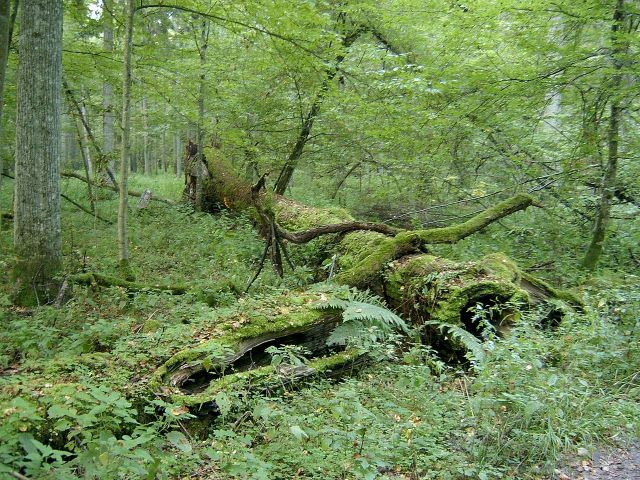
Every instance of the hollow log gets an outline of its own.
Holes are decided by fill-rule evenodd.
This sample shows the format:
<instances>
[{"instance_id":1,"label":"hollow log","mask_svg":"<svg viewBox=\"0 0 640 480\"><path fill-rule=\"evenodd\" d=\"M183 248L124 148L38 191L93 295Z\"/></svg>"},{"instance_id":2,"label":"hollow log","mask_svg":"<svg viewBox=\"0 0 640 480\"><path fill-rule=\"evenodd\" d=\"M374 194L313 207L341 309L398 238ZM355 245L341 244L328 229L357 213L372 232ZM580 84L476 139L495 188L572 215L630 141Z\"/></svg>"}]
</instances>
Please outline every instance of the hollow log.
<instances>
[{"instance_id":1,"label":"hollow log","mask_svg":"<svg viewBox=\"0 0 640 480\"><path fill-rule=\"evenodd\" d=\"M326 270L321 267L333 258L338 271L333 280L339 284L370 290L383 297L389 306L420 329L424 339L441 348L445 343L432 324L449 324L464 328L476 335L482 333L474 315L479 307L490 314L488 319L499 333L518 320L518 312L534 306L546 306L546 316L550 322L558 321L567 309L580 308L581 300L570 293L559 290L521 270L503 254L493 254L472 262L455 262L428 254L429 244L455 242L480 230L496 220L536 204L529 195L519 195L503 201L465 222L453 227L408 231L385 225L356 222L343 208L314 208L258 189L235 175L230 166L218 158L208 162L209 174L203 185L204 209L213 212L226 208L248 214L266 236L276 228L280 238L293 243L318 242L318 256L307 260L321 272ZM226 389L265 391L318 375L335 375L349 370L363 360L356 351L329 351L325 341L331 331L340 321L339 311L318 310L315 306L322 296L309 290L284 294L268 301L258 309L250 309L234 318L221 319L203 339L194 338L195 346L177 353L156 371L150 384L158 393L170 396L174 401L198 409L215 410L215 396ZM292 344L304 346L313 353L307 365L280 371L268 363L265 348ZM455 353L449 344L449 354Z\"/></svg>"},{"instance_id":2,"label":"hollow log","mask_svg":"<svg viewBox=\"0 0 640 480\"><path fill-rule=\"evenodd\" d=\"M234 315L218 319L214 325L206 326L193 334L195 346L178 352L157 369L148 384L157 394L170 397L172 401L193 409L192 413L207 413L215 409L215 396L224 391L263 393L282 389L308 378L339 375L346 370L352 370L366 360L357 350L337 350L328 348L326 341L332 331L341 321L340 311L318 308L326 298L319 292L297 292L283 294L257 308L250 306L241 309ZM272 346L279 347L288 345L300 345L309 352L308 362L300 365L272 365L266 349Z\"/></svg>"}]
</instances>

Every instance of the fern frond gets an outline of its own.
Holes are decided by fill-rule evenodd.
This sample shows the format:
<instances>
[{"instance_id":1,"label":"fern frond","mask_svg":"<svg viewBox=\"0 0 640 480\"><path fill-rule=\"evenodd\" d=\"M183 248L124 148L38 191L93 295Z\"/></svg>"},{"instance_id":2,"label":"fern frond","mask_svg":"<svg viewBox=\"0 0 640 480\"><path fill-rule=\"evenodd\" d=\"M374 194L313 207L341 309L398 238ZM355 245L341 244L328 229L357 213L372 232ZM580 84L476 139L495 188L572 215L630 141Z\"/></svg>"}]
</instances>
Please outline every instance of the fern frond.
<instances>
[{"instance_id":1,"label":"fern frond","mask_svg":"<svg viewBox=\"0 0 640 480\"><path fill-rule=\"evenodd\" d=\"M409 328L403 319L385 307L382 300L368 292L361 292L355 289L348 290L347 299L330 297L313 306L320 310L342 310L343 323L334 330L326 342L330 345L344 345L348 342L371 335L370 331L373 326L384 338L394 330L398 330L408 334Z\"/></svg>"},{"instance_id":2,"label":"fern frond","mask_svg":"<svg viewBox=\"0 0 640 480\"><path fill-rule=\"evenodd\" d=\"M477 364L483 363L486 357L482 342L476 337L468 331L456 325L433 321L427 321L425 325L432 325L444 332L445 331L452 337L458 340L468 351L471 357L470 359Z\"/></svg>"},{"instance_id":3,"label":"fern frond","mask_svg":"<svg viewBox=\"0 0 640 480\"><path fill-rule=\"evenodd\" d=\"M356 301L352 301L344 308L342 316L345 322L353 320L373 321L373 322L403 330L407 332L408 328L404 320L394 313L387 309L377 305Z\"/></svg>"}]
</instances>

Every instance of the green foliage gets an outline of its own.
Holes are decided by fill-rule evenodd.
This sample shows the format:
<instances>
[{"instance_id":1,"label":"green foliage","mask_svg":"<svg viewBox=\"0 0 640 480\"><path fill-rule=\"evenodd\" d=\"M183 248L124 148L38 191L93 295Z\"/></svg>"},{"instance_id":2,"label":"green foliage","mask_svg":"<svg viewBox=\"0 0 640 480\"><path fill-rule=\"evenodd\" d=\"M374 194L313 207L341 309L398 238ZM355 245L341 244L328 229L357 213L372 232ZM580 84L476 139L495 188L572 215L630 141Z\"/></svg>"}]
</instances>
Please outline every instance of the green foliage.
<instances>
[{"instance_id":1,"label":"green foliage","mask_svg":"<svg viewBox=\"0 0 640 480\"><path fill-rule=\"evenodd\" d=\"M356 289L339 289L328 292L331 296L313 307L320 310L341 310L343 323L334 330L327 340L327 345L371 345L386 338L394 331L409 332L409 328L403 319L385 307L381 299L367 292L363 292Z\"/></svg>"},{"instance_id":2,"label":"green foliage","mask_svg":"<svg viewBox=\"0 0 640 480\"><path fill-rule=\"evenodd\" d=\"M319 254L334 239L326 237L291 251L296 269L281 281L266 267L248 297L237 297L253 275L264 245L248 218L224 213L214 216L153 202L145 210L130 210L131 270L140 284L189 284L194 293L178 296L152 290L133 292L118 287L74 286L72 300L61 308L14 309L10 304L11 218L3 215L0 242L0 477L17 470L33 478L294 478L538 478L551 472L560 453L639 435L638 283L640 170L633 156L640 146L634 116L638 109L638 82L627 81L613 92L611 50L619 40L630 43L621 67L625 80L637 77L638 36L633 23L616 38L610 33L614 1L534 1L467 2L402 0L326 2L209 2L185 0L179 6L210 13L209 53L201 66L198 54L202 18L172 8L141 9L136 18L132 159L140 166L144 139L148 138L153 176L132 175L129 187L178 200L184 183L173 174L176 153L200 124L207 142L221 143L220 154L250 179L270 170L269 188L301 131L301 123L322 93L322 103L287 195L308 204L331 209L308 221L346 219L345 207L358 218L388 221L412 228L447 227L512 194L530 192L546 206L516 214L453 246L434 246L430 254L468 260L503 251L523 268L560 285L580 284L588 305L586 314L571 314L551 330L540 331L541 315L524 314L510 334L497 338L485 309L471 311L480 339L457 325L429 323L466 350L474 369L463 373L447 367L431 347L396 337L395 332L407 333L406 323L370 294L328 286L318 309L341 311L342 321L328 342L359 346L378 362L356 378L339 383L321 382L281 398L249 399L233 388L214 395L221 415L211 428L182 405L168 404L148 382L157 367L180 352L203 345L207 367L214 367L225 350L213 347L218 334L253 334L318 298L287 291L313 282ZM94 11L100 2L65 2L64 73L87 108L92 130L102 145L103 82L110 82L119 98L120 28L113 52L101 51L102 21ZM64 272L118 274L115 225L106 225L63 200ZM578 267L600 199L599 185L605 158L611 100L624 102L618 181L601 273L589 279ZM0 153L9 174L13 153L16 49L11 48ZM63 167L81 169L74 119L65 115ZM273 365L305 365L307 354L295 345L270 347ZM115 221L116 195L99 190L96 213ZM62 192L81 205L88 205L85 185L65 177ZM426 279L432 289L423 299L430 304L456 271ZM391 241L365 266L377 272L395 255ZM12 211L11 179L1 179L0 215ZM339 38L350 31L361 34L348 49ZM197 105L201 75L205 75L202 119ZM191 429L211 434L204 444L189 436ZM122 3L114 2L115 25L122 24ZM351 234L352 244L365 246L366 234ZM368 255L381 241L373 239L361 251ZM637 18L637 7L626 1L630 18ZM347 265L363 258L338 258ZM334 78L326 76L341 59Z\"/></svg>"},{"instance_id":3,"label":"green foliage","mask_svg":"<svg viewBox=\"0 0 640 480\"><path fill-rule=\"evenodd\" d=\"M456 341L458 341L467 351L466 355L476 369L481 369L485 359L485 351L483 345L479 339L467 330L459 326L452 324L433 321L429 321L424 323L426 325L430 325L435 327ZM446 336L444 340L448 339Z\"/></svg>"}]
</instances>

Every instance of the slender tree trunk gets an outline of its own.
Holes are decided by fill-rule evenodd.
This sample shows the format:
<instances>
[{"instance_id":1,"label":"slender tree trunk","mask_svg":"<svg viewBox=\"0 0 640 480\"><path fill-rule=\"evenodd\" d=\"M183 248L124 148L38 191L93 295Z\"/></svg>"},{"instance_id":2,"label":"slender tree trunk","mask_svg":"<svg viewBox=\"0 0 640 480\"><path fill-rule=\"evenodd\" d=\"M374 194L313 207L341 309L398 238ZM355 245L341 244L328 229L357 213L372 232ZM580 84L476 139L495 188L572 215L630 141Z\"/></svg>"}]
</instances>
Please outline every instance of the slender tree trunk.
<instances>
[{"instance_id":1,"label":"slender tree trunk","mask_svg":"<svg viewBox=\"0 0 640 480\"><path fill-rule=\"evenodd\" d=\"M89 155L89 150L86 138L86 131L79 120L76 121L77 140L81 150L87 184L88 195L91 207L91 213L95 214L96 210L95 205L95 197L92 190L91 173L91 161Z\"/></svg>"},{"instance_id":2,"label":"slender tree trunk","mask_svg":"<svg viewBox=\"0 0 640 480\"><path fill-rule=\"evenodd\" d=\"M307 142L308 142L314 122L320 111L321 106L328 91L331 83L339 71L340 65L345 58L345 54L337 55L334 67L327 69L325 78L313 102L309 111L303 121L302 126L293 148L282 169L276 181L274 191L276 194L283 195L290 182L294 172L297 167ZM342 46L346 51L356 40L360 34L360 30L342 36Z\"/></svg>"},{"instance_id":3,"label":"slender tree trunk","mask_svg":"<svg viewBox=\"0 0 640 480\"><path fill-rule=\"evenodd\" d=\"M175 170L177 178L182 178L182 157L180 137L177 131L174 135L174 148Z\"/></svg>"},{"instance_id":4,"label":"slender tree trunk","mask_svg":"<svg viewBox=\"0 0 640 480\"><path fill-rule=\"evenodd\" d=\"M162 135L162 139L160 155L161 155L161 160L162 168L164 173L167 173L168 165L167 159L166 138L166 129L164 129Z\"/></svg>"},{"instance_id":5,"label":"slender tree trunk","mask_svg":"<svg viewBox=\"0 0 640 480\"><path fill-rule=\"evenodd\" d=\"M198 101L198 114L197 137L196 141L198 150L195 162L192 168L197 176L195 198L195 206L196 210L202 210L203 195L202 182L202 178L204 174L204 170L202 161L203 157L204 139L205 135L204 130L205 101L206 91L206 58L210 29L210 22L205 19L202 22L199 50L200 62L200 77Z\"/></svg>"},{"instance_id":6,"label":"slender tree trunk","mask_svg":"<svg viewBox=\"0 0 640 480\"><path fill-rule=\"evenodd\" d=\"M81 147L83 151L83 160L86 171L90 178L93 174L93 170L91 158L90 154L89 141L89 137L86 129L82 122L78 127L81 134ZM87 115L86 107L82 104L80 115L84 118L88 118Z\"/></svg>"},{"instance_id":7,"label":"slender tree trunk","mask_svg":"<svg viewBox=\"0 0 640 480\"><path fill-rule=\"evenodd\" d=\"M601 196L595 219L592 238L583 261L584 268L588 270L594 270L599 262L604 246L606 234L610 221L611 203L614 195L616 184L621 114L622 114L620 92L623 78L621 55L628 49L628 40L622 41L619 36L623 29L625 18L625 0L617 0L612 27L612 39L613 49L611 54L614 71L611 81L611 95L610 112L607 136L608 155L606 165L601 184Z\"/></svg>"},{"instance_id":8,"label":"slender tree trunk","mask_svg":"<svg viewBox=\"0 0 640 480\"><path fill-rule=\"evenodd\" d=\"M61 91L63 0L31 0L20 5L20 61L17 77L15 207L14 230L14 246L17 259L13 271L15 282L15 303L24 305L43 304L56 300L59 282L56 278L62 267L61 229L60 222L60 185L59 176L61 141Z\"/></svg>"},{"instance_id":9,"label":"slender tree trunk","mask_svg":"<svg viewBox=\"0 0 640 480\"><path fill-rule=\"evenodd\" d=\"M113 102L113 86L107 81L103 83L103 129L104 145L103 152L106 157L108 167L112 172L115 168L115 160L113 155L114 147L114 122L115 116ZM113 38L113 15L112 17L113 4L113 0L104 0L103 5L103 47L106 52L113 52L114 45Z\"/></svg>"},{"instance_id":10,"label":"slender tree trunk","mask_svg":"<svg viewBox=\"0 0 640 480\"><path fill-rule=\"evenodd\" d=\"M11 41L11 34L15 17L15 13L11 16L10 0L0 0L0 136L3 130L2 126L4 101L4 93L6 73L8 59L9 45ZM3 159L2 152L0 150L0 188L2 185ZM0 218L0 229L2 222L2 218Z\"/></svg>"},{"instance_id":11,"label":"slender tree trunk","mask_svg":"<svg viewBox=\"0 0 640 480\"><path fill-rule=\"evenodd\" d=\"M142 100L143 126L143 146L144 168L144 175L151 175L151 167L149 147L149 135L148 112L148 103L147 98L145 95Z\"/></svg>"},{"instance_id":12,"label":"slender tree trunk","mask_svg":"<svg viewBox=\"0 0 640 480\"><path fill-rule=\"evenodd\" d=\"M132 68L131 61L133 44L132 40L133 34L134 0L127 0L126 9L126 27L123 72L122 130L119 192L118 225L119 264L121 273L126 277L130 276L129 271L128 228L128 181L130 138L130 109L132 74Z\"/></svg>"}]
</instances>

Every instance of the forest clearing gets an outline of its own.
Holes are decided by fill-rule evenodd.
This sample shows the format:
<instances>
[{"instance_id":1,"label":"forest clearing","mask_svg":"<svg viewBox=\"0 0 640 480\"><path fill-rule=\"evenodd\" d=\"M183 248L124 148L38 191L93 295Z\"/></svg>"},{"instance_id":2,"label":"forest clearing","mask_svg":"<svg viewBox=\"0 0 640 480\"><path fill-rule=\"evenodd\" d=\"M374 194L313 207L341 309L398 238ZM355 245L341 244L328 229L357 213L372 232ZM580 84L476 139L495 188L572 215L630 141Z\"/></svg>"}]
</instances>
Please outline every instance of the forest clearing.
<instances>
[{"instance_id":1,"label":"forest clearing","mask_svg":"<svg viewBox=\"0 0 640 480\"><path fill-rule=\"evenodd\" d=\"M640 321L639 4L633 0L474 0L470 2L401 0L280 0L147 2L140 0L0 0L0 479L446 479L640 479Z\"/></svg>"}]
</instances>

